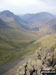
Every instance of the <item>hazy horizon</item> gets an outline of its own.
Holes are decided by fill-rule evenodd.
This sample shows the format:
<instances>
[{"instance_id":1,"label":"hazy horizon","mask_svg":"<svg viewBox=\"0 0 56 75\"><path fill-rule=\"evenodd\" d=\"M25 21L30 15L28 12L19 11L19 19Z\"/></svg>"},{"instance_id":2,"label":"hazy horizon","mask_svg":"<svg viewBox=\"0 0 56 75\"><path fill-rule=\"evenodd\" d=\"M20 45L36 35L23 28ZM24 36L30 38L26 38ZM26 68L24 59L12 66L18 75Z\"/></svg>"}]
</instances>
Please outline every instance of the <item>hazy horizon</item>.
<instances>
[{"instance_id":1,"label":"hazy horizon","mask_svg":"<svg viewBox=\"0 0 56 75\"><path fill-rule=\"evenodd\" d=\"M31 12L28 13L18 14L10 10L4 10L0 11L0 12L9 11L16 15L22 16L24 15L28 15L32 14L30 15L41 13L49 13L55 15L56 15L56 14L49 12L44 11L40 12L33 13L35 12L29 13Z\"/></svg>"},{"instance_id":2,"label":"hazy horizon","mask_svg":"<svg viewBox=\"0 0 56 75\"><path fill-rule=\"evenodd\" d=\"M0 0L0 11L7 10L9 10L15 13L16 14L20 15L21 14L26 14L31 13L31 14L35 13L44 12L49 12L55 14L56 14L56 10L55 12L56 8L56 1L54 0Z\"/></svg>"}]
</instances>

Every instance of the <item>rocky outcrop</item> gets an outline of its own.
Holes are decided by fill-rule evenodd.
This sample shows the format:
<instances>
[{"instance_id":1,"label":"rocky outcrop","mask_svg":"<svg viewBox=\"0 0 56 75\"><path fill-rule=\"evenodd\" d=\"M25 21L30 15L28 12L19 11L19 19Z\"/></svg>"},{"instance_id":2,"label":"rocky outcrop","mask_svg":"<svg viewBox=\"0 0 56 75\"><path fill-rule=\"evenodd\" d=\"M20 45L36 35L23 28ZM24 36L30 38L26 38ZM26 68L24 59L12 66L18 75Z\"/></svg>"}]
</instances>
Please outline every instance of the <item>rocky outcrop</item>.
<instances>
[{"instance_id":1,"label":"rocky outcrop","mask_svg":"<svg viewBox=\"0 0 56 75\"><path fill-rule=\"evenodd\" d=\"M19 75L42 75L41 72L41 70L56 70L56 47L52 53L50 49L52 48L45 47L43 48L39 48L34 55L35 56L31 59L30 59L19 67Z\"/></svg>"}]
</instances>

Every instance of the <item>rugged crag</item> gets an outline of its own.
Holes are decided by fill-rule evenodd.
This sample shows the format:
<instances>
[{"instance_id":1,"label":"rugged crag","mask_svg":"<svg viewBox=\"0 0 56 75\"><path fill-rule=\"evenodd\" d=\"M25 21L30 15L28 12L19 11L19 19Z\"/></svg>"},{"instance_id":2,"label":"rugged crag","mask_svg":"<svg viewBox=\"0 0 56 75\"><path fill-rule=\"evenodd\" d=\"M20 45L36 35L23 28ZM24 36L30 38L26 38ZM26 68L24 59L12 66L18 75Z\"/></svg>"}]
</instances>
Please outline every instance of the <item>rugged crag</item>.
<instances>
[{"instance_id":1,"label":"rugged crag","mask_svg":"<svg viewBox=\"0 0 56 75\"><path fill-rule=\"evenodd\" d=\"M28 61L23 64L19 66L19 68L16 73L16 75L42 75L40 71L43 70L56 70L56 47L52 52L51 49L52 47L51 46L49 47L39 48L34 55L34 57L29 59Z\"/></svg>"}]
</instances>

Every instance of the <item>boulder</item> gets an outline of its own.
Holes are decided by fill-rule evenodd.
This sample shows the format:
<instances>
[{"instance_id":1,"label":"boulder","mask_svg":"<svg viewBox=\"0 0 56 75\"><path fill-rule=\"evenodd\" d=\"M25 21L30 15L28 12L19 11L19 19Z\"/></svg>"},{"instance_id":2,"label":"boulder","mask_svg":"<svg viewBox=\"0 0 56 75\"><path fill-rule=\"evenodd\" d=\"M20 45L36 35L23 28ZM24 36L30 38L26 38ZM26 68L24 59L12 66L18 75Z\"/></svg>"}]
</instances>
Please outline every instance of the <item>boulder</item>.
<instances>
[{"instance_id":1,"label":"boulder","mask_svg":"<svg viewBox=\"0 0 56 75\"><path fill-rule=\"evenodd\" d=\"M30 59L28 61L27 69L28 67L29 71L33 69L33 68L32 65L33 67L36 63L36 61L31 59Z\"/></svg>"},{"instance_id":2,"label":"boulder","mask_svg":"<svg viewBox=\"0 0 56 75\"><path fill-rule=\"evenodd\" d=\"M46 62L45 62L48 67L53 65L53 61L54 57L53 58L53 53L48 53L46 58Z\"/></svg>"},{"instance_id":3,"label":"boulder","mask_svg":"<svg viewBox=\"0 0 56 75\"><path fill-rule=\"evenodd\" d=\"M54 67L54 70L56 70L56 64Z\"/></svg>"},{"instance_id":4,"label":"boulder","mask_svg":"<svg viewBox=\"0 0 56 75\"><path fill-rule=\"evenodd\" d=\"M54 58L56 61L56 49L55 47L54 54Z\"/></svg>"},{"instance_id":5,"label":"boulder","mask_svg":"<svg viewBox=\"0 0 56 75\"><path fill-rule=\"evenodd\" d=\"M37 61L36 59L36 64L34 66L35 69L38 70L42 68L42 61L38 59Z\"/></svg>"},{"instance_id":6,"label":"boulder","mask_svg":"<svg viewBox=\"0 0 56 75\"><path fill-rule=\"evenodd\" d=\"M24 75L25 74L25 70L24 66L21 65L19 68L19 75Z\"/></svg>"}]
</instances>

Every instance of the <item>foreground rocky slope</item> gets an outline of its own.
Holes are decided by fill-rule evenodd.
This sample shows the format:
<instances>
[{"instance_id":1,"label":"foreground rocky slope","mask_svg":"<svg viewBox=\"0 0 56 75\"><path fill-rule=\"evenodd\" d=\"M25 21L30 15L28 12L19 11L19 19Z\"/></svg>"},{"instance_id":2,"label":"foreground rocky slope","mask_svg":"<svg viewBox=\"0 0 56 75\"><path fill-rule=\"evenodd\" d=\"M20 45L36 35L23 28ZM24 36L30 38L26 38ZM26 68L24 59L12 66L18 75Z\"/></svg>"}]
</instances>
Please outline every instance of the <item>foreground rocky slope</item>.
<instances>
[{"instance_id":1,"label":"foreground rocky slope","mask_svg":"<svg viewBox=\"0 0 56 75\"><path fill-rule=\"evenodd\" d=\"M42 70L56 70L56 48L54 47L56 44L55 43L50 46L48 47L39 48L34 55L34 56L27 61L21 65L19 67L16 72L16 75L43 75L39 72Z\"/></svg>"}]
</instances>

